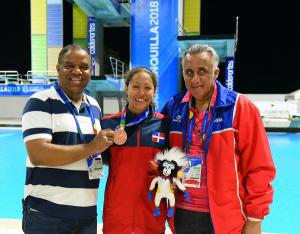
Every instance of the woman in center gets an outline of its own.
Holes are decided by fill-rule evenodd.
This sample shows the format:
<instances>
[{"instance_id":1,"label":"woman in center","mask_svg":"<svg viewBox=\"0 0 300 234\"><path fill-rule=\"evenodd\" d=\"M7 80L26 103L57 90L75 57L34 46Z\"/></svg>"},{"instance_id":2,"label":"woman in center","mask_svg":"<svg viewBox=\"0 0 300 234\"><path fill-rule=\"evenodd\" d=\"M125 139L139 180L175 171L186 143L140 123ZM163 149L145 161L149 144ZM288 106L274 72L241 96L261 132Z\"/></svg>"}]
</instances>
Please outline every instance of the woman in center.
<instances>
[{"instance_id":1,"label":"woman in center","mask_svg":"<svg viewBox=\"0 0 300 234\"><path fill-rule=\"evenodd\" d=\"M109 166L109 173L105 191L103 218L103 234L159 234L165 232L165 224L167 217L166 205L163 201L161 204L161 214L157 217L152 216L155 209L154 201L147 200L149 186L153 177L149 174L150 166L150 161L154 159L157 152L161 151L168 148L168 141L169 119L163 115L155 112L153 100L157 86L157 82L155 73L149 69L142 67L138 67L131 70L126 74L125 81L125 91L128 97L128 101L126 106L122 112L112 115L104 117L101 121L101 125L103 129L110 128L115 131L114 145L112 146L102 154L104 163Z\"/></svg>"}]
</instances>

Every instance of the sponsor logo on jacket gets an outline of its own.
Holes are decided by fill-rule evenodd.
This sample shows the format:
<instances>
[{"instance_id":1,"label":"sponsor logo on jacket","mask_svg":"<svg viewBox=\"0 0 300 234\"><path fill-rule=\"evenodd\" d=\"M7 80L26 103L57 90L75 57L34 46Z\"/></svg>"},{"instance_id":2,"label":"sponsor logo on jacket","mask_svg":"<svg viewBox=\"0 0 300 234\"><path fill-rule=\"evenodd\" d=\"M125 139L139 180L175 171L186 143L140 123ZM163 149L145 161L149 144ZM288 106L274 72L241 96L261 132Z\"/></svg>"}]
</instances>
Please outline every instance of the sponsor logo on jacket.
<instances>
[{"instance_id":1,"label":"sponsor logo on jacket","mask_svg":"<svg viewBox=\"0 0 300 234\"><path fill-rule=\"evenodd\" d=\"M173 122L179 122L180 123L182 118L181 115L177 115L175 119L172 119Z\"/></svg>"},{"instance_id":2,"label":"sponsor logo on jacket","mask_svg":"<svg viewBox=\"0 0 300 234\"><path fill-rule=\"evenodd\" d=\"M223 118L221 117L217 117L214 121L214 123L218 123L223 122Z\"/></svg>"}]
</instances>

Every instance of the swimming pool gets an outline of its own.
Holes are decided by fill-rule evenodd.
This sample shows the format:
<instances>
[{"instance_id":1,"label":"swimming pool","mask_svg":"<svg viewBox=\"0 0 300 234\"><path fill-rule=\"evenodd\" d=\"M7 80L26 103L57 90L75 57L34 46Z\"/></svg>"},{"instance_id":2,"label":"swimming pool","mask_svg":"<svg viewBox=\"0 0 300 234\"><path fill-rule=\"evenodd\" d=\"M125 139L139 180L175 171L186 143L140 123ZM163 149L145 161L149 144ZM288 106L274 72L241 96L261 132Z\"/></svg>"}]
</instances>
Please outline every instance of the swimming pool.
<instances>
[{"instance_id":1,"label":"swimming pool","mask_svg":"<svg viewBox=\"0 0 300 234\"><path fill-rule=\"evenodd\" d=\"M271 213L265 219L263 223L263 231L267 233L276 233L295 234L300 233L300 228L299 224L300 216L299 212L300 208L300 200L298 199L300 192L300 187L297 182L298 172L300 172L300 134L290 133L268 133L269 138L274 161L276 166L277 172L276 178L273 183L275 190L274 201L271 207ZM0 184L1 188L0 197L0 218L21 219L22 215L21 210L21 200L23 196L24 183L25 179L25 166L26 154L25 147L22 140L22 134L20 129L0 129ZM107 168L105 168L105 176L100 181L98 205L98 222L102 224L102 209L104 189L107 177Z\"/></svg>"},{"instance_id":2,"label":"swimming pool","mask_svg":"<svg viewBox=\"0 0 300 234\"><path fill-rule=\"evenodd\" d=\"M27 157L25 146L23 142L22 133L20 129L0 129L0 184L1 188L0 197L0 218L18 219L22 219L21 202L23 195L24 188L26 169L26 155ZM99 193L98 202L98 223L102 223L102 212L103 198L104 190L107 178L108 170L106 166L104 169L104 177L100 181Z\"/></svg>"}]
</instances>

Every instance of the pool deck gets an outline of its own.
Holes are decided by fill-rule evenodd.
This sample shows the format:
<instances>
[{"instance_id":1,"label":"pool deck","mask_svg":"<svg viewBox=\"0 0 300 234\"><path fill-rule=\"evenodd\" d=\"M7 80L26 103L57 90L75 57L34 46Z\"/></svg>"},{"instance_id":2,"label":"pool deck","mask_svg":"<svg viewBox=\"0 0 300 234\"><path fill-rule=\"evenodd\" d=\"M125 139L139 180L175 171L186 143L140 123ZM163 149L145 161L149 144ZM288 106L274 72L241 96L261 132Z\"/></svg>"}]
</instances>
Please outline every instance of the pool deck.
<instances>
[{"instance_id":1,"label":"pool deck","mask_svg":"<svg viewBox=\"0 0 300 234\"><path fill-rule=\"evenodd\" d=\"M0 234L24 234L21 227L21 220L15 219L1 219L0 217ZM97 228L97 232L98 234L102 234L102 224L98 224ZM172 233L168 227L167 228L164 234L172 234ZM283 234L281 233L267 233L263 232L262 234Z\"/></svg>"},{"instance_id":2,"label":"pool deck","mask_svg":"<svg viewBox=\"0 0 300 234\"><path fill-rule=\"evenodd\" d=\"M14 119L0 118L0 127L21 127L21 119Z\"/></svg>"},{"instance_id":3,"label":"pool deck","mask_svg":"<svg viewBox=\"0 0 300 234\"><path fill-rule=\"evenodd\" d=\"M21 220L15 219L1 219L0 217L0 234L23 234ZM98 224L97 227L97 232L98 234L102 234L102 224ZM165 233L166 234L172 234L172 233L168 227Z\"/></svg>"}]
</instances>

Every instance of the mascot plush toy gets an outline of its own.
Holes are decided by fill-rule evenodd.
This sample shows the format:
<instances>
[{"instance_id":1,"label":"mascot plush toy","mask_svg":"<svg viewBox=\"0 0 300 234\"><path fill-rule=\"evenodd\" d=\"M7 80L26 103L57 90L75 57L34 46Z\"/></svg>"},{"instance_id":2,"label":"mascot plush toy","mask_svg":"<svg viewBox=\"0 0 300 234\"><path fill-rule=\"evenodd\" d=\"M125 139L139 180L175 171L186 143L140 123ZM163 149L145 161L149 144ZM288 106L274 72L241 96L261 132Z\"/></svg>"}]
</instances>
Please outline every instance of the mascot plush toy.
<instances>
[{"instance_id":1,"label":"mascot plush toy","mask_svg":"<svg viewBox=\"0 0 300 234\"><path fill-rule=\"evenodd\" d=\"M155 196L155 201L154 199L156 209L154 210L153 214L156 218L156 216L160 215L160 208L159 206L162 198L166 198L169 203L170 208L168 210L167 216L170 217L173 215L174 211L175 200L173 187L174 187L173 183L175 183L179 189L183 191L186 200L189 201L190 199L188 192L185 187L180 180L180 176L182 169L186 164L186 155L178 148L174 147L169 150L165 150L164 152L160 152L156 154L155 161L152 161L153 166L156 170L159 176L155 177L151 182L149 189L148 195L148 199L151 200L152 198L152 191L157 183L157 188Z\"/></svg>"}]
</instances>

